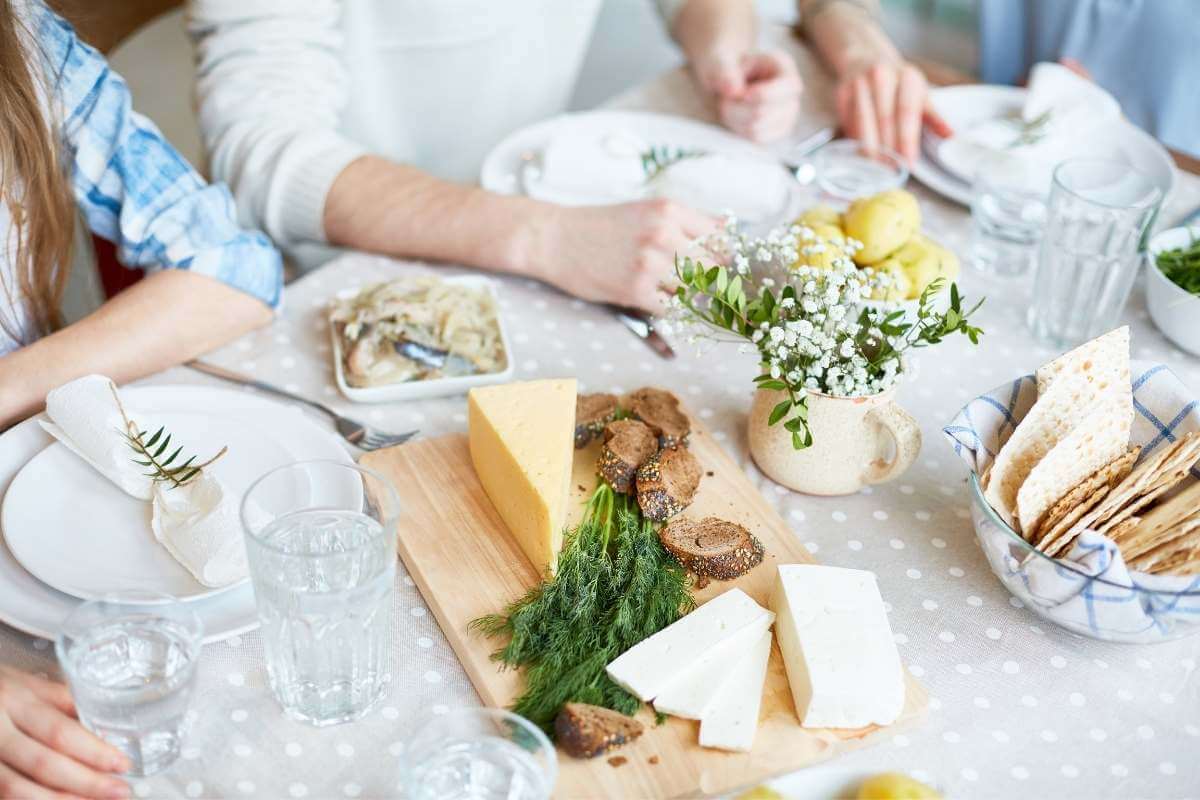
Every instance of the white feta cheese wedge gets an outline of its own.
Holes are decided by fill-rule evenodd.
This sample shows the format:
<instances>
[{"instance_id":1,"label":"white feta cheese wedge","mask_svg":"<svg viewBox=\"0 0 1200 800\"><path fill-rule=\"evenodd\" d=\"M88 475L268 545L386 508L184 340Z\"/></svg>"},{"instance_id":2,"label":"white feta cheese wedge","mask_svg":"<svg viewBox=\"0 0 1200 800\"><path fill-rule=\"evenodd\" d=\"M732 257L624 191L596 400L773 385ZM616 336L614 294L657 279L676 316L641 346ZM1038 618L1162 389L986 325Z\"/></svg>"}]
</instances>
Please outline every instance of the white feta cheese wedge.
<instances>
[{"instance_id":1,"label":"white feta cheese wedge","mask_svg":"<svg viewBox=\"0 0 1200 800\"><path fill-rule=\"evenodd\" d=\"M701 719L698 744L705 747L744 752L752 749L757 728L768 662L771 650L772 636L769 630L763 632L748 652L743 650L741 657L722 684L721 688Z\"/></svg>"},{"instance_id":2,"label":"white feta cheese wedge","mask_svg":"<svg viewBox=\"0 0 1200 800\"><path fill-rule=\"evenodd\" d=\"M607 666L607 673L613 681L644 701L652 701L667 687L694 666L712 650L725 644L749 625L761 625L764 618L770 622L774 615L739 589L731 589L702 605L676 622L626 651Z\"/></svg>"},{"instance_id":3,"label":"white feta cheese wedge","mask_svg":"<svg viewBox=\"0 0 1200 800\"><path fill-rule=\"evenodd\" d=\"M754 622L712 649L674 681L668 684L654 699L654 710L683 718L698 720L704 718L711 704L748 652L769 628L775 617L774 613L768 612Z\"/></svg>"},{"instance_id":4,"label":"white feta cheese wedge","mask_svg":"<svg viewBox=\"0 0 1200 800\"><path fill-rule=\"evenodd\" d=\"M873 572L824 566L780 565L770 604L777 616L776 632L801 725L807 727L858 728L873 724L886 725L898 719L905 701L904 673Z\"/></svg>"}]
</instances>

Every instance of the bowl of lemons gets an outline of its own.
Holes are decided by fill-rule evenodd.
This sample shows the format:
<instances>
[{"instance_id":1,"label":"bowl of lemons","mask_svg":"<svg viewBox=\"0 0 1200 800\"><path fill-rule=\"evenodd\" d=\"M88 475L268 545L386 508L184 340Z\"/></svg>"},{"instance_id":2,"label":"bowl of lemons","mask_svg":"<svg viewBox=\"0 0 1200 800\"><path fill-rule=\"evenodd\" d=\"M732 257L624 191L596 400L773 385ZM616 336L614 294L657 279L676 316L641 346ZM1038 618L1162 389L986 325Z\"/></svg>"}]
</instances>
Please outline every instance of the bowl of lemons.
<instances>
[{"instance_id":1,"label":"bowl of lemons","mask_svg":"<svg viewBox=\"0 0 1200 800\"><path fill-rule=\"evenodd\" d=\"M922 232L920 208L914 195L902 189L893 189L852 201L845 210L840 211L828 205L816 205L803 212L795 221L796 225L813 231L808 243L837 245L832 247L805 247L792 268L808 266L820 269L830 269L835 259L842 257L847 242L853 242L853 262L862 270L871 270L885 277L884 285L877 288L870 303L898 303L905 311L906 321L915 322L919 297L929 285L940 278L944 281L935 301L935 307L944 311L949 302L949 285L959 277L961 263L955 254Z\"/></svg>"}]
</instances>

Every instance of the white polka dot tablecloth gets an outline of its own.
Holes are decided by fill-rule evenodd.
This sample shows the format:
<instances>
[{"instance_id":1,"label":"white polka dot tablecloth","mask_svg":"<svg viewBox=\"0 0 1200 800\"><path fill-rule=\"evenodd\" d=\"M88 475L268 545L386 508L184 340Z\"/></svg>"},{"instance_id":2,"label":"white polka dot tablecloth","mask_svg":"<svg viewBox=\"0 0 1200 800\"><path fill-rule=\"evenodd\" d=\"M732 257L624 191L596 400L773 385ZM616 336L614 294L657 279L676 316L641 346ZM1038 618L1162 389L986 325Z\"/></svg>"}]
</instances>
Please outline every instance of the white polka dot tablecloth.
<instances>
[{"instance_id":1,"label":"white polka dot tablecloth","mask_svg":"<svg viewBox=\"0 0 1200 800\"><path fill-rule=\"evenodd\" d=\"M1032 342L1022 320L1030 283L992 281L966 268L961 282L966 293L989 298L979 321L987 333L978 349L956 340L923 355L898 399L921 422L925 446L913 467L897 481L837 499L795 495L762 477L748 457L744 429L755 359L731 349L699 359L682 344L679 359L663 362L606 312L524 279L498 278L501 311L511 331L517 379L577 375L584 389L620 392L649 383L672 386L741 465L811 553L823 563L876 571L902 659L929 690L931 710L922 724L823 766L777 782L780 789L805 786L821 772L855 774L898 769L932 782L953 798L1139 798L1171 800L1200 796L1200 636L1154 646L1111 645L1064 633L1023 608L991 574L972 534L964 469L938 432L965 400L1045 362L1054 354ZM193 734L179 761L162 775L132 783L136 797L221 797L340 798L396 796L406 738L423 718L479 701L424 600L400 565L396 598L397 651L392 693L360 723L317 730L285 719L266 688L260 637L251 632L204 649ZM386 430L418 428L427 436L466 429L463 397L372 406L351 404L334 387L324 309L334 293L422 267L366 258L313 272L288 287L284 312L274 325L212 354L211 361L291 389ZM1134 356L1164 361L1200 392L1200 363L1169 345L1149 322L1139 285L1123 315L1133 328ZM965 211L917 188L929 231L961 254L967 250L971 223ZM685 81L669 76L622 98L619 105L679 112L697 108ZM47 644L0 625L0 661L39 671L57 672ZM1168 223L1200 202L1200 179L1185 175L1163 217ZM215 384L214 380L177 368L147 382Z\"/></svg>"}]
</instances>

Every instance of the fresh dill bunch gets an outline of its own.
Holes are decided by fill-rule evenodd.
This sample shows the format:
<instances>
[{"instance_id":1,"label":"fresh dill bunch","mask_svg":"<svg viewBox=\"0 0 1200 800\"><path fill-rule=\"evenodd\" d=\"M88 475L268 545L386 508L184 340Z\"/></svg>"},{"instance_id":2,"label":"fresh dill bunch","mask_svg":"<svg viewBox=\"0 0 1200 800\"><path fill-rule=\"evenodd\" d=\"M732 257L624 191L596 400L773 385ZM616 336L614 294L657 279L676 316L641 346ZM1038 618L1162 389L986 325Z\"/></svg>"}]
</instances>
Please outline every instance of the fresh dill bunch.
<instances>
[{"instance_id":1,"label":"fresh dill bunch","mask_svg":"<svg viewBox=\"0 0 1200 800\"><path fill-rule=\"evenodd\" d=\"M695 606L686 572L666 552L659 541L655 525L643 517L635 502L602 483L591 497L580 525L568 534L557 561L557 572L501 612L475 620L470 628L489 637L507 636L509 641L492 656L505 667L525 670L525 689L512 709L552 734L554 717L566 702L585 702L633 715L641 702L610 679L604 668L622 652L674 622Z\"/></svg>"}]
</instances>

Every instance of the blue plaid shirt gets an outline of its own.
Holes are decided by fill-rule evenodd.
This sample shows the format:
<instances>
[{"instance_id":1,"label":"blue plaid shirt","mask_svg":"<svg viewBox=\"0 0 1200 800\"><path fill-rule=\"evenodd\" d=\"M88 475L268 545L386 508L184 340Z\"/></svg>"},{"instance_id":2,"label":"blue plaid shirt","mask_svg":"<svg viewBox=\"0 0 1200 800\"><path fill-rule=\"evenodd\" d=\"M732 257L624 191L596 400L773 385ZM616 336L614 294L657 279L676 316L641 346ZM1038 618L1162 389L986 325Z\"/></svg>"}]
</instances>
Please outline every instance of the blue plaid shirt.
<instances>
[{"instance_id":1,"label":"blue plaid shirt","mask_svg":"<svg viewBox=\"0 0 1200 800\"><path fill-rule=\"evenodd\" d=\"M121 262L149 271L167 268L184 269L207 275L277 308L282 295L282 264L280 255L263 233L240 228L231 194L224 185L208 185L147 119L131 109L129 87L96 50L79 40L70 25L38 0L29 3L27 22L44 59L51 112L62 136L66 165L76 201L92 232L117 244Z\"/></svg>"}]
</instances>

